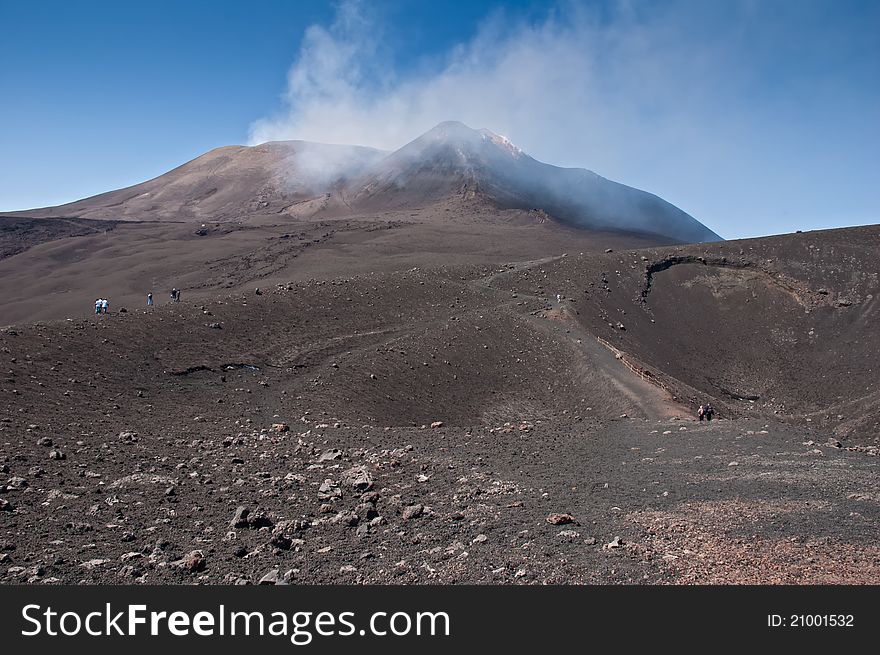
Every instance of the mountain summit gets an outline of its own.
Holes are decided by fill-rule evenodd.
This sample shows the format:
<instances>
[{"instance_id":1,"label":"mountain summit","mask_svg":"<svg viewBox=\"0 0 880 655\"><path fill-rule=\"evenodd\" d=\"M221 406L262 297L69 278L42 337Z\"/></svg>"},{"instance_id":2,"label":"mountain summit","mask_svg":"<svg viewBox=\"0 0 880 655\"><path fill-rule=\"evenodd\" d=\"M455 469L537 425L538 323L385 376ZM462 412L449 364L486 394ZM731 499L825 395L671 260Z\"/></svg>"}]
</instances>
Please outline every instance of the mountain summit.
<instances>
[{"instance_id":1,"label":"mountain summit","mask_svg":"<svg viewBox=\"0 0 880 655\"><path fill-rule=\"evenodd\" d=\"M376 213L394 210L421 209L439 202L479 199L501 211L511 209L540 209L560 223L583 229L647 234L683 242L718 241L720 237L683 211L655 195L606 179L586 169L556 167L533 159L506 138L485 129L476 130L454 120L440 124L392 153L354 146L320 144L301 141L271 142L252 147L232 146L217 149L148 182L64 205L21 213L28 216L80 217L123 220L234 221L257 215L278 214L291 217Z\"/></svg>"},{"instance_id":2,"label":"mountain summit","mask_svg":"<svg viewBox=\"0 0 880 655\"><path fill-rule=\"evenodd\" d=\"M466 198L478 196L490 200L501 209L541 209L560 222L580 228L654 234L686 242L718 241L720 237L683 211L655 195L611 181L585 169L556 167L533 159L508 139L485 129L474 130L459 122L450 121L442 123L371 166L352 183L349 201L352 205L370 208L422 205L455 194Z\"/></svg>"}]
</instances>

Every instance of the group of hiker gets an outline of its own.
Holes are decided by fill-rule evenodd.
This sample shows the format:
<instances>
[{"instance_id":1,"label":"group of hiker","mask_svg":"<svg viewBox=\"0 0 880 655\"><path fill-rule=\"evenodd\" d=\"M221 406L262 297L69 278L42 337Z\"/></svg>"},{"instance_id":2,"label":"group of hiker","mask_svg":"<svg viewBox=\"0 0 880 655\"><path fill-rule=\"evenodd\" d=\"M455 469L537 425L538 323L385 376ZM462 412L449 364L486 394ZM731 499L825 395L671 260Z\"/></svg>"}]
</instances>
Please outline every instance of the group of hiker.
<instances>
[{"instance_id":1,"label":"group of hiker","mask_svg":"<svg viewBox=\"0 0 880 655\"><path fill-rule=\"evenodd\" d=\"M176 303L180 301L180 295L181 291L176 288L171 289L170 297L172 302ZM154 301L152 292L147 294L147 306L150 307L154 305Z\"/></svg>"},{"instance_id":2,"label":"group of hiker","mask_svg":"<svg viewBox=\"0 0 880 655\"><path fill-rule=\"evenodd\" d=\"M171 302L176 303L180 301L180 296L181 292L178 288L173 288L170 294ZM147 306L151 308L154 304L153 292L151 292L147 294Z\"/></svg>"},{"instance_id":3,"label":"group of hiker","mask_svg":"<svg viewBox=\"0 0 880 655\"><path fill-rule=\"evenodd\" d=\"M706 421L711 421L715 413L715 408L709 403L700 405L698 412L699 421L708 420Z\"/></svg>"},{"instance_id":4,"label":"group of hiker","mask_svg":"<svg viewBox=\"0 0 880 655\"><path fill-rule=\"evenodd\" d=\"M105 314L109 313L109 301L105 298L99 298L95 300L95 314ZM171 302L176 303L180 301L181 292L180 289L173 288L170 294ZM146 299L146 306L150 307L154 306L154 301L153 292L148 292Z\"/></svg>"}]
</instances>

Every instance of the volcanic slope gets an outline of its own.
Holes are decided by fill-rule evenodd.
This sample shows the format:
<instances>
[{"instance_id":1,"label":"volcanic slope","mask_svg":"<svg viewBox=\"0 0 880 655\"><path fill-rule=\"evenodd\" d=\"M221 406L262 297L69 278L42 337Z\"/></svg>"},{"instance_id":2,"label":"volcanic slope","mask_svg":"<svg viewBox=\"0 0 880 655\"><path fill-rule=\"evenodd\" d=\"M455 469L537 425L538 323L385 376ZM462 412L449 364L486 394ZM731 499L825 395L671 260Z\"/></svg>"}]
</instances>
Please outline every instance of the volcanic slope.
<instances>
[{"instance_id":1,"label":"volcanic slope","mask_svg":"<svg viewBox=\"0 0 880 655\"><path fill-rule=\"evenodd\" d=\"M458 122L444 122L391 154L363 147L327 145L300 141L272 142L253 147L231 146L217 149L148 182L60 206L30 210L12 215L32 217L71 217L114 220L161 221L224 221L273 216L287 219L362 215L405 209L423 209L434 204L478 200L496 209L540 210L559 222L586 229L652 235L658 243L716 241L720 237L678 208L652 194L619 184L584 169L565 169L538 162L504 138L487 130L474 130Z\"/></svg>"},{"instance_id":2,"label":"volcanic slope","mask_svg":"<svg viewBox=\"0 0 880 655\"><path fill-rule=\"evenodd\" d=\"M89 315L95 297L109 297L114 309L142 307L148 292L163 301L173 288L183 289L183 298L205 300L233 292L244 292L281 283L457 264L492 264L557 255L569 249L597 253L608 247L636 247L657 244L658 238L614 232L587 231L556 224L540 212L500 211L476 204L449 203L415 211L401 211L372 216L320 220L210 223L203 228L188 223L156 222L150 223L47 219L7 219L23 229L8 231L8 249L21 251L0 260L0 325ZM73 226L82 232L76 236L51 232L55 226L66 230ZM39 230L23 224L40 220Z\"/></svg>"},{"instance_id":3,"label":"volcanic slope","mask_svg":"<svg viewBox=\"0 0 880 655\"><path fill-rule=\"evenodd\" d=\"M838 436L876 442L880 433L880 388L877 383L880 346L880 263L875 255L880 249L880 227L870 226L692 246L625 251L603 257L585 255L557 260L545 266L540 276L527 269L497 281L506 288L534 292L546 289L550 279L576 311L577 321L622 356L627 363L693 406L710 397L726 414L775 416L829 428Z\"/></svg>"},{"instance_id":4,"label":"volcanic slope","mask_svg":"<svg viewBox=\"0 0 880 655\"><path fill-rule=\"evenodd\" d=\"M4 582L257 582L264 578L295 582L673 582L880 582L876 541L880 504L876 434L876 388L840 413L840 398L860 399L877 362L875 250L880 228L873 227L719 244L547 257L490 266L464 264L318 279L143 310L5 328L0 333L0 471L0 573ZM717 403L721 419L704 425L693 420L694 404L706 400ZM811 344L813 371L794 359L801 338ZM763 321L757 334L744 331L749 321ZM769 367L768 339L780 353ZM809 412L795 399L809 392ZM828 338L809 342L809 329ZM790 338L777 342L772 325Z\"/></svg>"},{"instance_id":5,"label":"volcanic slope","mask_svg":"<svg viewBox=\"0 0 880 655\"><path fill-rule=\"evenodd\" d=\"M14 216L41 217L72 217L109 220L152 221L219 221L240 220L255 214L276 214L305 203L314 211L326 205L325 191L383 156L383 151L355 146L339 146L300 141L282 141L253 146L228 146L217 148L149 181L62 205L13 213Z\"/></svg>"},{"instance_id":6,"label":"volcanic slope","mask_svg":"<svg viewBox=\"0 0 880 655\"><path fill-rule=\"evenodd\" d=\"M654 195L606 179L589 170L555 167L535 160L505 138L486 129L474 130L457 121L442 123L410 143L368 167L347 186L348 201L352 207L372 210L404 206L421 206L452 196L466 199L483 198L499 209L540 209L558 221L585 229L649 234L681 242L717 241L720 237L683 211Z\"/></svg>"}]
</instances>

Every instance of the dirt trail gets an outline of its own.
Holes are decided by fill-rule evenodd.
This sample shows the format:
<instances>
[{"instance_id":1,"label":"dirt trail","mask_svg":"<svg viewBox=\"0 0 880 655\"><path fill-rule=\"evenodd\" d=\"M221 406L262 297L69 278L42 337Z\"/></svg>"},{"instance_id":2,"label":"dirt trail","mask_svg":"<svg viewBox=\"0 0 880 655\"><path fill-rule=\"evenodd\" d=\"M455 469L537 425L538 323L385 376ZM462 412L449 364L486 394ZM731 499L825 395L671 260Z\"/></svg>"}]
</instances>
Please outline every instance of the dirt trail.
<instances>
[{"instance_id":1,"label":"dirt trail","mask_svg":"<svg viewBox=\"0 0 880 655\"><path fill-rule=\"evenodd\" d=\"M577 368L582 375L583 384L595 384L597 375L611 388L612 394L626 399L624 403L634 408L627 414L653 420L689 416L690 410L673 399L670 393L633 372L613 353L599 342L595 335L587 331L572 315L569 307L563 304L544 313L543 317L537 316L528 316L529 324L537 330L569 345L577 354L579 359ZM528 261L506 264L504 269L495 272L476 281L480 286L491 287L493 281L509 274L553 263L566 258L565 254ZM516 297L545 300L536 295L519 292Z\"/></svg>"},{"instance_id":2,"label":"dirt trail","mask_svg":"<svg viewBox=\"0 0 880 655\"><path fill-rule=\"evenodd\" d=\"M476 280L477 284L484 287L491 287L493 281L501 277L509 275L512 273L534 268L538 266L549 264L561 260L568 255L562 254L538 259L520 262L514 262L503 264L504 268L493 273Z\"/></svg>"},{"instance_id":3,"label":"dirt trail","mask_svg":"<svg viewBox=\"0 0 880 655\"><path fill-rule=\"evenodd\" d=\"M690 412L686 407L676 402L668 392L637 375L627 367L608 349L601 344L594 335L586 331L571 315L567 307L551 310L543 317L529 317L533 325L538 329L568 343L580 355L579 366L584 375L585 381L589 378L595 378L597 373L613 389L616 394L626 399L633 409L628 415L654 420L688 416Z\"/></svg>"}]
</instances>

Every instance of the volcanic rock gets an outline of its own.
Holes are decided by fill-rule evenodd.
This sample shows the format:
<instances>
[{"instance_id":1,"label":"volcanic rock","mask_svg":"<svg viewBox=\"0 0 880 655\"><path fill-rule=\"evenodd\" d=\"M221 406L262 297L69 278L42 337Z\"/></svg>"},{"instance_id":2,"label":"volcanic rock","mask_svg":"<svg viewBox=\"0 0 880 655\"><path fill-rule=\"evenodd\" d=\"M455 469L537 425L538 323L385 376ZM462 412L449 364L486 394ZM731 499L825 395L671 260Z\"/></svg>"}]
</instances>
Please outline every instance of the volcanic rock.
<instances>
[{"instance_id":1,"label":"volcanic rock","mask_svg":"<svg viewBox=\"0 0 880 655\"><path fill-rule=\"evenodd\" d=\"M546 517L546 521L551 524L556 525L562 525L566 524L575 523L575 519L572 515L564 513L552 513Z\"/></svg>"},{"instance_id":2,"label":"volcanic rock","mask_svg":"<svg viewBox=\"0 0 880 655\"><path fill-rule=\"evenodd\" d=\"M346 470L343 474L343 481L347 484L362 492L370 491L374 484L372 476L365 466L356 466Z\"/></svg>"},{"instance_id":3,"label":"volcanic rock","mask_svg":"<svg viewBox=\"0 0 880 655\"><path fill-rule=\"evenodd\" d=\"M408 521L412 519L416 518L422 515L424 509L423 505L419 504L415 504L403 508L401 515L404 521Z\"/></svg>"}]
</instances>

